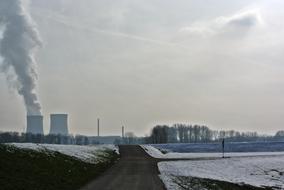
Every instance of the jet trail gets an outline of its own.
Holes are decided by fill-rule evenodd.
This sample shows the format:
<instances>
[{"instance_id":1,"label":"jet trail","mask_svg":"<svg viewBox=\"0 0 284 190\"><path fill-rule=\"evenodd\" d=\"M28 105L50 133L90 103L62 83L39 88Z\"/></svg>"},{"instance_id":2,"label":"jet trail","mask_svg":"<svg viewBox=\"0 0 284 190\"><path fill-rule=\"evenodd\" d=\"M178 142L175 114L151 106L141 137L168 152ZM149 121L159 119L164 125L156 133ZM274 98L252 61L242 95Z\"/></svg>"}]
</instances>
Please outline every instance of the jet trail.
<instances>
[{"instance_id":1,"label":"jet trail","mask_svg":"<svg viewBox=\"0 0 284 190\"><path fill-rule=\"evenodd\" d=\"M123 33L110 31L106 30L99 29L95 27L82 24L75 23L75 22L67 18L66 16L55 13L54 12L43 9L35 8L39 10L40 13L37 13L33 12L38 16L43 17L47 19L52 20L59 23L64 25L70 27L82 30L98 33L114 36L136 40L163 46L166 45L166 46L182 48L182 49L186 49L187 48L178 44L171 43L157 40L146 38L140 36ZM44 14L41 13L45 12L44 13ZM44 16L47 15L49 16Z\"/></svg>"}]
</instances>

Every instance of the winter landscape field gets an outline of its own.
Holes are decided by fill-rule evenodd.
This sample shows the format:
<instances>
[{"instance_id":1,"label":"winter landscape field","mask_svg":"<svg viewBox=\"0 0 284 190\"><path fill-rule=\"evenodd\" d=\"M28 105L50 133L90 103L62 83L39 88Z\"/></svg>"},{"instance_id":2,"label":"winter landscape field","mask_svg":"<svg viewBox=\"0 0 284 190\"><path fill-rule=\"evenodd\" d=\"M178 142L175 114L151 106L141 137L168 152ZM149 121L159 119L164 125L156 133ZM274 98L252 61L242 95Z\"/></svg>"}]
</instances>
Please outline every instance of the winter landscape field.
<instances>
[{"instance_id":1,"label":"winter landscape field","mask_svg":"<svg viewBox=\"0 0 284 190\"><path fill-rule=\"evenodd\" d=\"M241 143L242 148L251 150L248 152L226 152L224 159L221 152L216 149L215 151L205 152L209 147L218 147L217 144L170 144L140 145L142 149L151 157L158 160L156 163L160 172L159 177L163 183L164 187L169 190L229 190L279 190L284 189L284 151L279 151L282 142L275 143L275 148L269 151L264 147L271 142L261 143L263 149L255 151L251 148L251 143ZM6 181L0 180L1 186L5 189L34 189L34 187L41 189L77 189L85 185L96 176L100 175L118 159L119 151L119 147L114 145L92 145L86 146L72 145L39 144L31 143L9 143L0 145L0 177ZM232 149L237 149L241 144L235 142ZM125 152L125 146L122 159L123 161ZM127 162L133 162L127 157ZM138 146L132 145L133 149ZM122 170L121 176L125 175ZM135 156L135 160L139 159Z\"/></svg>"},{"instance_id":2,"label":"winter landscape field","mask_svg":"<svg viewBox=\"0 0 284 190\"><path fill-rule=\"evenodd\" d=\"M284 0L10 0L0 0L0 190L284 190L284 10Z\"/></svg>"},{"instance_id":3,"label":"winter landscape field","mask_svg":"<svg viewBox=\"0 0 284 190\"><path fill-rule=\"evenodd\" d=\"M59 152L60 153L74 158L85 162L95 164L98 163L106 161L103 159L107 158L107 155L108 151L113 151L119 154L118 149L118 147L114 145L97 145L89 146L71 145L67 145L45 144L23 143L13 143L9 144L6 144L9 146L10 144L10 146L26 150L34 150L38 152L47 153Z\"/></svg>"},{"instance_id":4,"label":"winter landscape field","mask_svg":"<svg viewBox=\"0 0 284 190\"><path fill-rule=\"evenodd\" d=\"M265 141L256 142L254 141L252 142L226 142L225 145L225 152L271 152L284 151L284 142L278 141L273 142L269 141L265 142ZM161 150L163 150L167 152L174 152L185 153L194 152L198 153L205 152L212 152L210 153L216 152L220 152L221 148L222 148L221 145L220 141L215 143L191 143L190 145L187 143L178 143L158 144L154 144L153 146Z\"/></svg>"},{"instance_id":5,"label":"winter landscape field","mask_svg":"<svg viewBox=\"0 0 284 190\"><path fill-rule=\"evenodd\" d=\"M252 152L229 152L225 153L225 158L222 158L222 153L220 153L220 148L214 150L212 147L216 147L216 144L171 144L149 145L143 145L144 150L150 155L156 158L173 159L184 159L181 161L165 161L157 163L161 174L160 176L168 190L187 189L222 189L221 186L225 184L219 182L228 182L234 184L245 185L266 189L284 189L284 151L278 151L283 149L283 142L273 143L261 143L234 143L231 147L236 150L241 146L244 150L248 150ZM274 144L269 151L268 147L269 144ZM211 152L206 152L203 150L208 150L211 147ZM257 146L255 150L252 145L252 144Z\"/></svg>"},{"instance_id":6,"label":"winter landscape field","mask_svg":"<svg viewBox=\"0 0 284 190\"><path fill-rule=\"evenodd\" d=\"M62 145L44 144L22 143L14 143L10 144L0 144L0 189L11 190L40 190L38 189L47 190L51 189L56 190L74 190L78 189L95 177L99 175L114 163L118 157L118 148L113 145L83 146L75 145Z\"/></svg>"}]
</instances>

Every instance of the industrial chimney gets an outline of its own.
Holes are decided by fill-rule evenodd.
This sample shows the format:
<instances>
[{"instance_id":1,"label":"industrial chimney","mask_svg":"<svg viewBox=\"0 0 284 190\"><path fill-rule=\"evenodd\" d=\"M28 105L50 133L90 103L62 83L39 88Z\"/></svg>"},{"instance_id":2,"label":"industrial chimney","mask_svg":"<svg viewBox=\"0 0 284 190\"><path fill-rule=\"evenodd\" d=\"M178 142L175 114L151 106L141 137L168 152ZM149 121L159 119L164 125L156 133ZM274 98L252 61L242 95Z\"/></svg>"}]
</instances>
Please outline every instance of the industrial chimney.
<instances>
[{"instance_id":1,"label":"industrial chimney","mask_svg":"<svg viewBox=\"0 0 284 190\"><path fill-rule=\"evenodd\" d=\"M68 135L68 115L66 114L51 114L50 117L50 134L57 134L64 135Z\"/></svg>"},{"instance_id":2,"label":"industrial chimney","mask_svg":"<svg viewBox=\"0 0 284 190\"><path fill-rule=\"evenodd\" d=\"M27 131L26 131L27 133L38 134L43 134L43 116L41 115L28 115L27 118Z\"/></svg>"}]
</instances>

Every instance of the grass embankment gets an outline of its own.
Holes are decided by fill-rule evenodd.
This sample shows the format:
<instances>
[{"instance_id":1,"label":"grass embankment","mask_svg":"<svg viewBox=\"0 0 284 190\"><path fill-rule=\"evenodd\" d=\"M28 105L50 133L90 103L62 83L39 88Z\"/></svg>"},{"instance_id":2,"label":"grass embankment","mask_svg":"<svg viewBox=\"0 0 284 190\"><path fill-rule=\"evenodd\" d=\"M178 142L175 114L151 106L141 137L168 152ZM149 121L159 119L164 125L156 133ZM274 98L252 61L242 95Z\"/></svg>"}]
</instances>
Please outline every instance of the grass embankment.
<instances>
[{"instance_id":1,"label":"grass embankment","mask_svg":"<svg viewBox=\"0 0 284 190\"><path fill-rule=\"evenodd\" d=\"M119 156L111 150L108 151L104 154L102 154L104 162L93 164L87 163L66 155L56 152L47 151L41 152L25 149L21 149L8 145L0 144L0 189L3 190L73 190L78 189L100 174L114 163Z\"/></svg>"},{"instance_id":2,"label":"grass embankment","mask_svg":"<svg viewBox=\"0 0 284 190\"><path fill-rule=\"evenodd\" d=\"M182 189L191 190L198 190L202 189L213 190L270 190L274 189L270 187L255 187L250 185L244 184L236 184L228 182L215 180L209 179L196 178L194 177L177 176L175 179L175 183Z\"/></svg>"}]
</instances>

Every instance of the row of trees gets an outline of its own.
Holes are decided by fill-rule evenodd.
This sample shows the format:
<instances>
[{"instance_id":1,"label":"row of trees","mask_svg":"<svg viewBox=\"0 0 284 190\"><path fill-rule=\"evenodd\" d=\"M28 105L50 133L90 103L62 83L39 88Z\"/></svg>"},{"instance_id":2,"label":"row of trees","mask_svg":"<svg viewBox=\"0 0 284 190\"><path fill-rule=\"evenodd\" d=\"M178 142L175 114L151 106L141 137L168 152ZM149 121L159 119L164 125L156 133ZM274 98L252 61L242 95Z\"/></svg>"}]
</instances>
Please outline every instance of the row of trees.
<instances>
[{"instance_id":1,"label":"row of trees","mask_svg":"<svg viewBox=\"0 0 284 190\"><path fill-rule=\"evenodd\" d=\"M99 140L92 137L85 136L81 135L74 135L76 136L70 135L66 136L62 135L48 135L34 134L28 133L8 132L0 132L0 143L25 143L56 144L64 144L83 145L96 144L100 144ZM145 142L143 137L136 137L133 132L126 132L124 138L119 138L115 139L113 143L116 144L142 144Z\"/></svg>"},{"instance_id":2,"label":"row of trees","mask_svg":"<svg viewBox=\"0 0 284 190\"><path fill-rule=\"evenodd\" d=\"M204 143L215 142L219 141L224 138L225 138L227 142L238 142L261 141L284 141L284 131L279 131L273 136L263 136L259 135L255 132L240 132L232 130L222 131L224 130L218 131L209 129L207 126L201 125L175 124L171 126L165 125L158 125L154 127L151 132L150 136L146 137L137 137L131 132L126 133L123 138L117 138L114 142L114 144L140 144L149 143L153 144L166 143ZM90 137L79 135L71 135L67 136L57 135L44 135L27 133L7 132L0 132L0 143L4 143L17 142L21 143L26 142L36 143L59 144L74 144L78 145L99 144L99 142L94 139Z\"/></svg>"},{"instance_id":3,"label":"row of trees","mask_svg":"<svg viewBox=\"0 0 284 190\"><path fill-rule=\"evenodd\" d=\"M206 126L202 125L196 125L176 124L172 125L174 126L162 125L158 125L153 128L150 135L146 140L147 143L203 143L214 142L219 141L224 138L229 142L260 141L284 141L284 131L279 131L273 136L262 136L255 132L240 132L232 130L223 131L223 130L219 131L210 129Z\"/></svg>"},{"instance_id":4,"label":"row of trees","mask_svg":"<svg viewBox=\"0 0 284 190\"><path fill-rule=\"evenodd\" d=\"M90 142L88 137L80 135L73 136L73 135L66 136L60 135L46 135L36 134L26 133L8 132L4 132L0 133L0 143L13 143L11 142L20 143L24 143L28 142L33 143L37 143L56 144L67 144L86 145L91 143L93 142Z\"/></svg>"}]
</instances>

